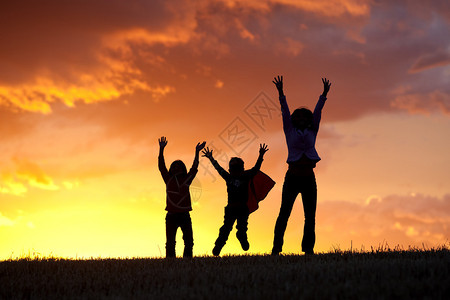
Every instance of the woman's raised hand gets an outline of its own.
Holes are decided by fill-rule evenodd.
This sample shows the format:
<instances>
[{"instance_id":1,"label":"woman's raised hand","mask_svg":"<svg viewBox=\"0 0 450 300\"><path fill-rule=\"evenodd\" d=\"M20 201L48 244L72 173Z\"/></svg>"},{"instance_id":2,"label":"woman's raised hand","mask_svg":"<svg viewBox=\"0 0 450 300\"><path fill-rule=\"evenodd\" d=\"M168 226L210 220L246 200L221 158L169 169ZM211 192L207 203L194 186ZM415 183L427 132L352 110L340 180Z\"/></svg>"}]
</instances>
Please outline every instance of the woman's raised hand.
<instances>
[{"instance_id":1,"label":"woman's raised hand","mask_svg":"<svg viewBox=\"0 0 450 300\"><path fill-rule=\"evenodd\" d=\"M280 96L284 95L283 90L283 76L279 76L279 74L276 78L275 76L273 81L272 81L275 85L278 91Z\"/></svg>"},{"instance_id":2,"label":"woman's raised hand","mask_svg":"<svg viewBox=\"0 0 450 300\"><path fill-rule=\"evenodd\" d=\"M166 137L163 136L159 139L158 140L159 144L161 149L164 149L168 143L168 142Z\"/></svg>"},{"instance_id":3,"label":"woman's raised hand","mask_svg":"<svg viewBox=\"0 0 450 300\"><path fill-rule=\"evenodd\" d=\"M325 78L322 78L322 80L324 87L322 95L325 97L326 97L328 92L329 92L331 85L330 81Z\"/></svg>"}]
</instances>

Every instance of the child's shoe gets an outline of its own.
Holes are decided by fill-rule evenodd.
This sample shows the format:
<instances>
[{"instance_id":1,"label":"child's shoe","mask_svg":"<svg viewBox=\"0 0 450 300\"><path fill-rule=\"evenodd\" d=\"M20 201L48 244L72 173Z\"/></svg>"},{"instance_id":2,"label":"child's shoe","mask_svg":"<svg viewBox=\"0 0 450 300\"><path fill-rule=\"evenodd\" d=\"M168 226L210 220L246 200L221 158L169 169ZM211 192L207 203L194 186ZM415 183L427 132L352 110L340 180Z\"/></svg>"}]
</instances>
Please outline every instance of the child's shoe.
<instances>
[{"instance_id":1,"label":"child's shoe","mask_svg":"<svg viewBox=\"0 0 450 300\"><path fill-rule=\"evenodd\" d=\"M314 255L314 251L312 250L304 250L305 255Z\"/></svg>"},{"instance_id":2,"label":"child's shoe","mask_svg":"<svg viewBox=\"0 0 450 300\"><path fill-rule=\"evenodd\" d=\"M244 236L243 234L242 236L238 234L236 235L240 243L243 250L245 251L249 250L249 246L250 246L246 235Z\"/></svg>"},{"instance_id":3,"label":"child's shoe","mask_svg":"<svg viewBox=\"0 0 450 300\"><path fill-rule=\"evenodd\" d=\"M245 251L249 250L249 246L250 246L248 241L246 240L240 240L241 246L244 251Z\"/></svg>"},{"instance_id":4,"label":"child's shoe","mask_svg":"<svg viewBox=\"0 0 450 300\"><path fill-rule=\"evenodd\" d=\"M281 250L282 249L275 248L275 247L272 249L271 256L278 256L280 254Z\"/></svg>"}]
</instances>

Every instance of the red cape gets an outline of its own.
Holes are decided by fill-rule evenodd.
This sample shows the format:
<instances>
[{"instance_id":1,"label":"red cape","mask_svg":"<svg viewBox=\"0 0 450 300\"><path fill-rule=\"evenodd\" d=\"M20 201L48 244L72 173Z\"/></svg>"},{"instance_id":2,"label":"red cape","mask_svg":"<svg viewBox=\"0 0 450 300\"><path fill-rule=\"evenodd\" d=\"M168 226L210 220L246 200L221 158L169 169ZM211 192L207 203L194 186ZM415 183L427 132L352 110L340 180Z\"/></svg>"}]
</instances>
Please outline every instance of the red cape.
<instances>
[{"instance_id":1,"label":"red cape","mask_svg":"<svg viewBox=\"0 0 450 300\"><path fill-rule=\"evenodd\" d=\"M275 183L269 176L259 170L258 172L252 179L249 183L247 207L249 208L249 213L251 213L258 209L260 200L261 201L264 199L275 184Z\"/></svg>"}]
</instances>

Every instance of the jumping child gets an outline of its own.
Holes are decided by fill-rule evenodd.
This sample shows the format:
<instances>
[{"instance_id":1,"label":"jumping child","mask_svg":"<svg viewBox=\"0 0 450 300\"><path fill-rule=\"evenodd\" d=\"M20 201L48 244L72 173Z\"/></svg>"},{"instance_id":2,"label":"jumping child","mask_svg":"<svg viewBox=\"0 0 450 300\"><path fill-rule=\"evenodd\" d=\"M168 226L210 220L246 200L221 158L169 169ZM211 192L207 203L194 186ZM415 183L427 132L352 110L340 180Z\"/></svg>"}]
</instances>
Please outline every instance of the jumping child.
<instances>
[{"instance_id":1,"label":"jumping child","mask_svg":"<svg viewBox=\"0 0 450 300\"><path fill-rule=\"evenodd\" d=\"M229 172L224 170L213 157L213 151L207 147L202 151L203 156L209 158L212 164L218 172L221 177L225 180L227 186L228 202L227 206L225 207L224 222L219 231L219 236L216 241L213 250L213 255L218 256L226 242L236 220L237 221L236 230L237 228L236 236L240 243L243 250L247 251L250 247L247 236L247 229L249 214L249 209L247 205L249 184L250 180L258 173L262 163L264 154L268 151L267 145L260 143L259 156L255 165L251 170L244 170L244 161L238 157L232 157L229 162Z\"/></svg>"}]
</instances>

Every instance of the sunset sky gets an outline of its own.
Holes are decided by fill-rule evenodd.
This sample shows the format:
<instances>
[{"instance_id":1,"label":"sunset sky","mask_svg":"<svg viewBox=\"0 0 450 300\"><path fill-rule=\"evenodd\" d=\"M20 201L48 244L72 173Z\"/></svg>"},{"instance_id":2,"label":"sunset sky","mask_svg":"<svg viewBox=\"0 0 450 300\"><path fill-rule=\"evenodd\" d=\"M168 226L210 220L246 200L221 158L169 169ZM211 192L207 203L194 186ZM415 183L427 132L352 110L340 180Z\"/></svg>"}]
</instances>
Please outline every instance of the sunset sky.
<instances>
[{"instance_id":1,"label":"sunset sky","mask_svg":"<svg viewBox=\"0 0 450 300\"><path fill-rule=\"evenodd\" d=\"M313 108L323 88L321 78L326 77L332 84L322 116L316 147L322 159L315 170L318 184L318 204L316 226L316 252L354 248L366 250L384 244L394 247L433 247L450 243L450 6L449 1L305 0L194 1L90 0L68 1L44 0L40 1L2 1L0 12L0 260L28 255L50 255L66 257L158 257L165 254L165 186L157 167L158 137L167 136L166 163L180 158L190 168L197 142L205 141L213 148L216 159L226 168L230 156L241 156L249 169L256 162L260 142L270 145L261 169L278 183L249 219L249 253L268 253L271 249L275 222L280 206L287 154L276 90L272 78L283 74L286 97L291 109L303 106ZM202 157L198 174L191 188L193 207L194 255L210 255L223 220L223 209L226 204L226 186L206 158ZM299 253L303 227L303 210L299 195L286 230L284 252ZM244 254L233 231L222 254ZM182 254L183 243L180 230L177 236L177 254Z\"/></svg>"}]
</instances>

